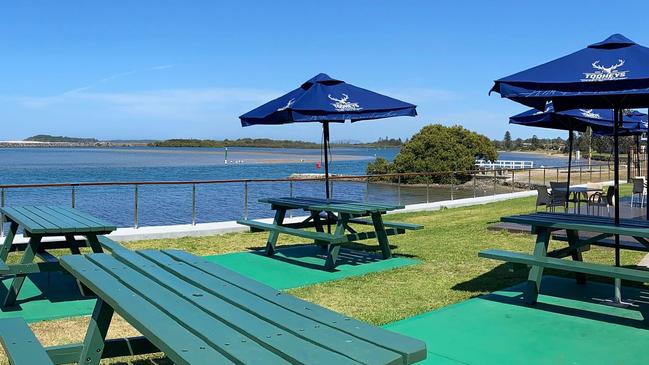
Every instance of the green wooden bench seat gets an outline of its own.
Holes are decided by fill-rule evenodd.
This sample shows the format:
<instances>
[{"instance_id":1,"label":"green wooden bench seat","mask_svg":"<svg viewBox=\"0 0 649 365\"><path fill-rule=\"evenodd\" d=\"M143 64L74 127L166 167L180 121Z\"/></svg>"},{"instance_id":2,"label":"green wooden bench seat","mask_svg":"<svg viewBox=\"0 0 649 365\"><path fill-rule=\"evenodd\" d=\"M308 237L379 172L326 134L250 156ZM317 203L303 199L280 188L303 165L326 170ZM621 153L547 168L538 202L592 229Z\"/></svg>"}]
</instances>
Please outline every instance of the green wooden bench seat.
<instances>
[{"instance_id":1,"label":"green wooden bench seat","mask_svg":"<svg viewBox=\"0 0 649 365\"><path fill-rule=\"evenodd\" d=\"M592 263L588 263L581 261L573 261L550 257L542 257L523 253L492 249L479 252L479 257L526 265L531 266L533 270L538 270L539 276L542 271L538 268L547 268L584 274L607 277L644 283L649 282L649 271ZM531 304L536 303L541 284L540 279L536 279L537 274L531 272L527 284L524 295L526 303Z\"/></svg>"},{"instance_id":2,"label":"green wooden bench seat","mask_svg":"<svg viewBox=\"0 0 649 365\"><path fill-rule=\"evenodd\" d=\"M527 254L493 249L481 251L479 254L480 257L533 266L540 266L553 269L566 271L577 272L591 275L615 278L638 282L649 282L649 271L592 263L577 261L571 261L562 259L547 257L537 257Z\"/></svg>"},{"instance_id":3,"label":"green wooden bench seat","mask_svg":"<svg viewBox=\"0 0 649 365\"><path fill-rule=\"evenodd\" d=\"M238 220L237 223L243 225L260 230L266 231L270 231L287 234L312 240L317 241L321 241L329 243L335 243L332 235L322 232L307 231L295 228L277 225L270 223L265 223L253 220Z\"/></svg>"},{"instance_id":4,"label":"green wooden bench seat","mask_svg":"<svg viewBox=\"0 0 649 365\"><path fill-rule=\"evenodd\" d=\"M72 358L76 364L98 365L101 358L162 351L174 363L180 365L251 364L337 364L344 365L373 364L408 365L426 358L425 343L384 329L372 326L286 294L227 269L185 252L173 250L157 251L134 251L119 249L109 254L68 255L61 258L61 265L76 278L96 294L98 299L84 344L60 345L46 350L54 364L69 363ZM145 337L117 341L104 338L114 313L118 314ZM123 346L130 342L134 346Z\"/></svg>"},{"instance_id":5,"label":"green wooden bench seat","mask_svg":"<svg viewBox=\"0 0 649 365\"><path fill-rule=\"evenodd\" d=\"M419 230L424 228L424 226L419 224L408 223L398 222L383 221L383 226L390 228L394 228L400 230ZM373 225L372 220L367 218L353 218L348 221L351 223L365 225Z\"/></svg>"},{"instance_id":6,"label":"green wooden bench seat","mask_svg":"<svg viewBox=\"0 0 649 365\"><path fill-rule=\"evenodd\" d=\"M5 351L10 364L13 365L54 365L44 348L28 326L24 319L20 318L9 318L0 320L0 341Z\"/></svg>"},{"instance_id":7,"label":"green wooden bench seat","mask_svg":"<svg viewBox=\"0 0 649 365\"><path fill-rule=\"evenodd\" d=\"M104 249L108 251L113 252L120 250L126 250L126 248L119 243L105 236L99 236L98 239L99 242Z\"/></svg>"}]
</instances>

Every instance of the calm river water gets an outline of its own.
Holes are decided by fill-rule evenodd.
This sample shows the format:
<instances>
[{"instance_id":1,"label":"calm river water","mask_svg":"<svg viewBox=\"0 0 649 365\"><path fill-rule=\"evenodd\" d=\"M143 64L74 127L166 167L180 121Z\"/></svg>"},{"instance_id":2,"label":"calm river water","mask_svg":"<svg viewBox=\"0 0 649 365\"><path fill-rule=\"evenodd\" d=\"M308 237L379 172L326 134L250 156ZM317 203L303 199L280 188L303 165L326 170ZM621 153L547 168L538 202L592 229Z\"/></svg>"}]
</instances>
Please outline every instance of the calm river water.
<instances>
[{"instance_id":1,"label":"calm river water","mask_svg":"<svg viewBox=\"0 0 649 365\"><path fill-rule=\"evenodd\" d=\"M46 149L34 148L0 149L0 184L96 182L101 181L168 181L285 178L294 173L324 173L315 166L320 159L320 150L291 149L230 148L228 152L229 164L224 164L224 149L147 148L128 148L74 149L62 148ZM166 185L156 186L139 186L138 217L140 226L191 223L192 201L192 185L182 186ZM113 222L120 226L132 226L134 218L134 188L130 186L94 186L76 188L76 207ZM197 185L196 198L196 219L198 223L238 219L244 215L244 187L242 183ZM335 182L333 190L334 197L342 198L379 200L405 203L426 202L426 188L402 188L400 192L395 186L349 182ZM248 212L250 218L268 217L272 214L268 205L256 202L262 197L279 196L324 196L324 184L319 182L293 182L292 190L288 182L275 183L249 183ZM333 150L334 159L331 165L331 174L364 174L368 163L378 156L392 160L399 149L340 148ZM39 188L7 189L5 205L23 205L36 204L71 205L71 188ZM531 154L501 153L500 160L533 160L536 166L560 166L565 164L565 159ZM429 196L430 201L450 199L449 189L430 189ZM473 196L473 192L457 191L454 197ZM492 188L479 191L478 195L493 194Z\"/></svg>"}]
</instances>

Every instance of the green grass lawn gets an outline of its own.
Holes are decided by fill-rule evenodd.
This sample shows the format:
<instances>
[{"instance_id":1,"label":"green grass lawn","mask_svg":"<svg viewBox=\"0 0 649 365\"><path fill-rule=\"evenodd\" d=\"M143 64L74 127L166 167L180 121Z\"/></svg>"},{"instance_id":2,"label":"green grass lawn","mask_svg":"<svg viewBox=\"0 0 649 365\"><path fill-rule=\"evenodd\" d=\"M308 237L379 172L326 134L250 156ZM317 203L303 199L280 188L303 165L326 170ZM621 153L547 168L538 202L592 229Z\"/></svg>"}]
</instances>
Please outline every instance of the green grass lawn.
<instances>
[{"instance_id":1,"label":"green grass lawn","mask_svg":"<svg viewBox=\"0 0 649 365\"><path fill-rule=\"evenodd\" d=\"M531 252L535 240L531 235L488 231L488 225L499 221L500 216L530 212L534 210L534 198L525 198L477 206L429 212L390 215L389 220L423 224L426 228L390 238L394 254L418 259L420 264L289 290L291 294L376 325L380 325L409 317L468 299L472 297L504 288L525 280L528 270L521 269L511 272L500 262L478 258L477 254L480 250L494 248ZM267 233L237 233L216 236L142 241L123 243L131 249L153 248L157 249L174 248L185 250L198 255L210 255L261 248L267 237ZM87 327L88 316L35 323L31 326L43 344L47 345L80 342ZM585 260L592 262L613 263L613 251L609 249L594 248L584 254ZM116 319L108 334L110 338L134 335L133 330L122 320ZM640 252L623 252L622 261L623 265L634 265L644 256ZM282 235L279 247L305 241ZM374 241L357 247L366 250L378 250ZM168 364L157 360L143 360L134 363L141 364ZM112 359L105 363L125 364L126 359ZM626 185L622 191L628 195L630 188ZM2 358L0 354L0 365L5 363ZM160 357L145 356L151 359Z\"/></svg>"},{"instance_id":2,"label":"green grass lawn","mask_svg":"<svg viewBox=\"0 0 649 365\"><path fill-rule=\"evenodd\" d=\"M535 238L531 235L488 231L487 226L497 221L502 216L534 211L534 198L524 198L484 205L430 212L390 215L389 220L423 224L426 228L390 238L394 254L418 259L422 262L417 265L290 290L289 293L365 321L379 325L409 317L515 284L525 279L527 271L523 269L509 272L508 267L500 262L478 258L477 251L493 248L531 252ZM267 233L239 233L211 237L140 241L125 244L131 249L176 247L200 255L224 253L263 247ZM585 260L592 262L613 263L613 251L609 249L595 248L584 254ZM626 266L635 264L643 257L643 253L623 251L622 262ZM281 234L279 244L296 244L304 241ZM368 245L356 245L360 249L373 250L378 249L373 242L367 241ZM626 185L621 192L628 193L629 189Z\"/></svg>"}]
</instances>

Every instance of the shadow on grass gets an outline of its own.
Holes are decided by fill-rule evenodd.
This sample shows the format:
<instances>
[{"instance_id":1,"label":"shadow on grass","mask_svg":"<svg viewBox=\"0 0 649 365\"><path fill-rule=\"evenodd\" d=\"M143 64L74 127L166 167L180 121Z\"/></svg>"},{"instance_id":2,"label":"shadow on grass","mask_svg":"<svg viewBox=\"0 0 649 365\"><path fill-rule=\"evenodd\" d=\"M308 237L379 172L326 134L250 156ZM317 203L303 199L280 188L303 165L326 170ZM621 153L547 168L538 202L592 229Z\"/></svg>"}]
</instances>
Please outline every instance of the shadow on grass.
<instances>
[{"instance_id":1,"label":"shadow on grass","mask_svg":"<svg viewBox=\"0 0 649 365\"><path fill-rule=\"evenodd\" d=\"M119 361L121 362L111 363L114 365L174 365L174 363L169 359L165 357L166 358L156 359L136 360L125 362Z\"/></svg>"},{"instance_id":2,"label":"shadow on grass","mask_svg":"<svg viewBox=\"0 0 649 365\"><path fill-rule=\"evenodd\" d=\"M277 254L267 257L271 259L291 264L311 269L325 271L339 271L338 269L330 270L326 270L324 266L327 255L327 248L319 246L315 244L300 244L296 245L283 245L277 249ZM383 261L381 253L371 252L376 250L366 250L368 246L356 243L343 245L340 250L337 258L336 265L356 266L360 265L373 263ZM253 254L265 256L263 247L252 251ZM398 255L405 257L416 257L413 255ZM313 259L317 260L315 263Z\"/></svg>"}]
</instances>

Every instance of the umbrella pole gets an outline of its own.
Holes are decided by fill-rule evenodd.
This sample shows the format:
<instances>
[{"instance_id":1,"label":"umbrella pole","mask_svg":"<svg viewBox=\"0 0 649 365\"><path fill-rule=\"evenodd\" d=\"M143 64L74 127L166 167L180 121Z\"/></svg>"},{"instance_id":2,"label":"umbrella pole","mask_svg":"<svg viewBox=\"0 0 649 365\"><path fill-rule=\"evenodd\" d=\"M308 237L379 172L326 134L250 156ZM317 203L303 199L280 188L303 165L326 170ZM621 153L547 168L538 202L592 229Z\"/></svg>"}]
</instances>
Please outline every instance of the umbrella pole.
<instances>
[{"instance_id":1,"label":"umbrella pole","mask_svg":"<svg viewBox=\"0 0 649 365\"><path fill-rule=\"evenodd\" d=\"M324 121L323 124L323 135L324 153L325 183L326 199L330 199L329 172L329 161L328 157L329 149L329 122Z\"/></svg>"},{"instance_id":2,"label":"umbrella pole","mask_svg":"<svg viewBox=\"0 0 649 365\"><path fill-rule=\"evenodd\" d=\"M619 205L619 135L618 137L619 129L620 113L621 109L615 107L614 112L614 179L614 224L619 225L620 218ZM620 267L620 247L619 234L615 234L615 266ZM615 280L614 303L621 303L621 280L616 278Z\"/></svg>"},{"instance_id":3,"label":"umbrella pole","mask_svg":"<svg viewBox=\"0 0 649 365\"><path fill-rule=\"evenodd\" d=\"M568 143L569 145L569 152L568 169L567 184L565 200L565 209L567 213L569 207L570 191L570 184L571 166L572 162L573 142L573 136L574 134L572 128L569 131Z\"/></svg>"}]
</instances>

